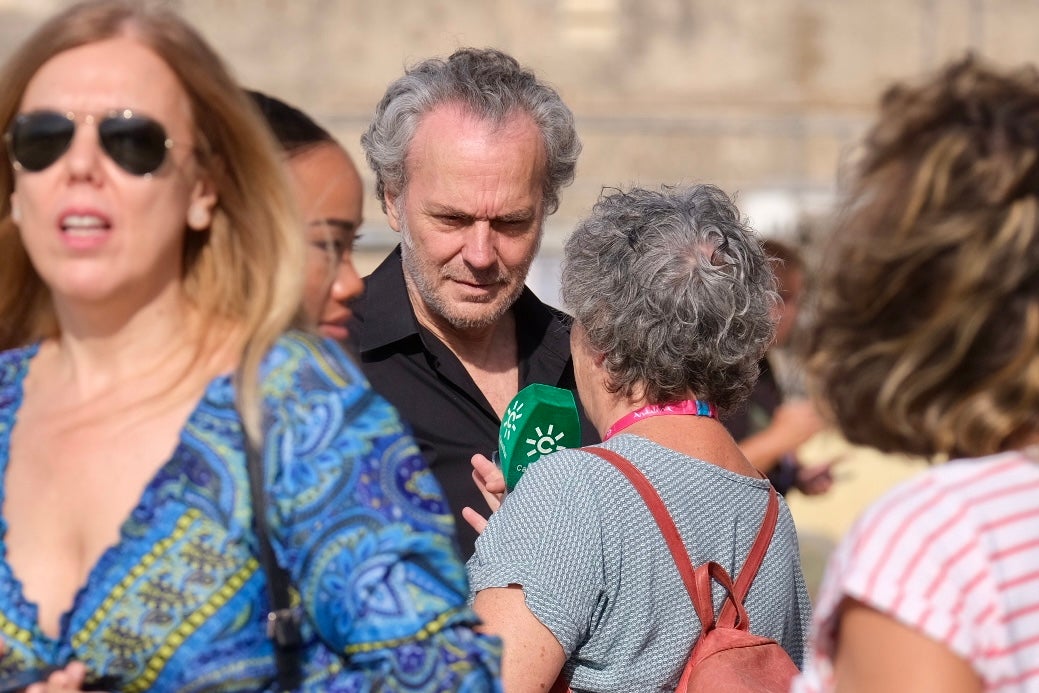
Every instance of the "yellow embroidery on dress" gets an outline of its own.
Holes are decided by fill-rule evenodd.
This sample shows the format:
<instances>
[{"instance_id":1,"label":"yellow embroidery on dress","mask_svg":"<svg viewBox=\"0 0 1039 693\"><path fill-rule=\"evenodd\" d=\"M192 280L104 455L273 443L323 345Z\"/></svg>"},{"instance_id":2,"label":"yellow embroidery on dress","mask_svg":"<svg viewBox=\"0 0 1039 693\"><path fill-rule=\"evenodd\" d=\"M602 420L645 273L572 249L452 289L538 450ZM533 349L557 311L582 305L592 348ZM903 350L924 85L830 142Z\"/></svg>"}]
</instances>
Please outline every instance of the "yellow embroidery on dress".
<instances>
[{"instance_id":1,"label":"yellow embroidery on dress","mask_svg":"<svg viewBox=\"0 0 1039 693\"><path fill-rule=\"evenodd\" d=\"M8 638L15 639L23 644L28 645L32 645L32 635L30 631L19 627L10 621L2 614L0 614L0 631Z\"/></svg>"},{"instance_id":2,"label":"yellow embroidery on dress","mask_svg":"<svg viewBox=\"0 0 1039 693\"><path fill-rule=\"evenodd\" d=\"M443 629L447 621L457 614L458 608L443 613L425 626L412 636L397 638L375 642L361 643L343 648L346 655L369 652L380 649L389 649L397 647L409 642L419 641L430 637Z\"/></svg>"},{"instance_id":3,"label":"yellow embroidery on dress","mask_svg":"<svg viewBox=\"0 0 1039 693\"><path fill-rule=\"evenodd\" d=\"M191 681L192 690L205 691L219 691L228 687L228 682L233 681L235 690L252 690L257 691L264 690L269 683L268 678L257 671L263 672L269 665L270 661L268 657L254 657L229 661L227 665L215 670L210 671L204 676L198 676Z\"/></svg>"},{"instance_id":4,"label":"yellow embroidery on dress","mask_svg":"<svg viewBox=\"0 0 1039 693\"><path fill-rule=\"evenodd\" d=\"M24 672L35 665L29 662L32 655L27 656L25 652L20 648L13 647L9 644L2 656L0 656L0 677L6 677ZM16 640L27 646L31 649L32 643L32 633L17 626L8 620L4 615L0 613L0 632L5 640L10 643Z\"/></svg>"},{"instance_id":5,"label":"yellow embroidery on dress","mask_svg":"<svg viewBox=\"0 0 1039 693\"><path fill-rule=\"evenodd\" d=\"M173 545L183 537L191 525L201 517L201 512L197 509L189 509L178 520L170 535L156 543L148 554L144 555L138 564L129 570L127 575L112 590L100 606L87 621L83 628L74 635L71 640L73 647L77 649L85 645L116 603L124 597L129 587L147 572L148 568Z\"/></svg>"},{"instance_id":6,"label":"yellow embroidery on dress","mask_svg":"<svg viewBox=\"0 0 1039 693\"><path fill-rule=\"evenodd\" d=\"M336 388L342 388L346 386L347 382L344 378L342 373L336 371L333 367L329 359L320 353L313 342L309 341L298 340L296 344L304 348L311 357L313 362L328 379L331 384Z\"/></svg>"},{"instance_id":7,"label":"yellow embroidery on dress","mask_svg":"<svg viewBox=\"0 0 1039 693\"><path fill-rule=\"evenodd\" d=\"M188 616L186 620L168 635L165 641L145 665L145 673L121 689L127 693L135 693L148 690L159 676L165 666L176 651L192 634L208 620L239 591L259 568L259 562L251 556L241 568L228 578L224 585L211 596L209 600Z\"/></svg>"}]
</instances>

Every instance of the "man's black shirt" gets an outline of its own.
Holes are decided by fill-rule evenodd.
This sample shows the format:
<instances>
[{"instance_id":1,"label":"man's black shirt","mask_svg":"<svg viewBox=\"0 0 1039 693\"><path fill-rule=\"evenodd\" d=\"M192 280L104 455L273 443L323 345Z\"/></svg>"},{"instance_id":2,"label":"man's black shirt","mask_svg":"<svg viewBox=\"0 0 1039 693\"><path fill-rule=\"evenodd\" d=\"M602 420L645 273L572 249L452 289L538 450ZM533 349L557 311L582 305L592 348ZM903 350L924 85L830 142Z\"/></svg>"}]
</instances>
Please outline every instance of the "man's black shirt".
<instances>
[{"instance_id":1,"label":"man's black shirt","mask_svg":"<svg viewBox=\"0 0 1039 693\"><path fill-rule=\"evenodd\" d=\"M351 345L374 389L393 404L410 427L419 446L439 482L454 513L463 560L472 555L477 535L461 517L461 509L468 505L485 514L487 505L472 481L470 458L477 452L490 456L496 449L500 419L455 354L433 334L418 323L406 290L399 245L365 281L365 292L351 306L355 315L349 327ZM520 389L534 382L576 390L569 341L570 316L543 303L526 287L512 308L516 323ZM582 444L598 443L598 435L581 411Z\"/></svg>"}]
</instances>

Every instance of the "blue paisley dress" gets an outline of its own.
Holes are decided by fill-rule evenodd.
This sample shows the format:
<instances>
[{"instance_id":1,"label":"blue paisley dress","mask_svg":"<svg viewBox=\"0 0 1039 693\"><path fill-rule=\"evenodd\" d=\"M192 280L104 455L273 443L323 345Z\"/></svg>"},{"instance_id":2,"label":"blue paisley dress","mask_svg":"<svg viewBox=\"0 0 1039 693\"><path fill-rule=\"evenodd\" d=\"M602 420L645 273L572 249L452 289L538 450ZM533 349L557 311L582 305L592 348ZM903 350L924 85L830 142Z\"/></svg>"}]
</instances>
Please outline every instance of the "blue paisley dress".
<instances>
[{"instance_id":1,"label":"blue paisley dress","mask_svg":"<svg viewBox=\"0 0 1039 693\"><path fill-rule=\"evenodd\" d=\"M500 642L471 631L478 619L466 606L467 578L454 550L452 519L438 486L392 408L372 390L354 365L334 343L297 332L282 337L266 358L262 369L265 412L264 464L268 480L268 514L275 552L290 574L306 614L300 658L307 691L417 690L498 691ZM267 608L265 577L258 563L242 434L230 376L213 379L187 421L174 452L148 484L138 504L121 527L120 540L103 554L62 619L59 638L50 638L38 628L36 606L27 600L6 559L6 525L0 504L0 635L8 650L0 660L0 691L19 687L74 659L86 663L92 687L123 691L273 691L275 674L273 648L264 631ZM11 431L21 402L23 379L37 346L0 353L0 480L6 475Z\"/></svg>"}]
</instances>

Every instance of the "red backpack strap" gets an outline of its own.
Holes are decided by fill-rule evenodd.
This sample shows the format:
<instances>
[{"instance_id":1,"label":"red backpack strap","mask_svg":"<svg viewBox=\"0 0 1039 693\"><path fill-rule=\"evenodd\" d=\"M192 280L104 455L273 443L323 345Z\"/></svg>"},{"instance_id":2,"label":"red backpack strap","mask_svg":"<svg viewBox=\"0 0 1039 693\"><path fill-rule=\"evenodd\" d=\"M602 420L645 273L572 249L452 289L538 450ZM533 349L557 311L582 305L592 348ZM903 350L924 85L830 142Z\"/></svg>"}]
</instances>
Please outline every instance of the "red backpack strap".
<instances>
[{"instance_id":1,"label":"red backpack strap","mask_svg":"<svg viewBox=\"0 0 1039 693\"><path fill-rule=\"evenodd\" d=\"M734 627L747 618L742 606L770 545L778 519L779 510L778 495L774 487L769 484L769 498L762 522L748 556L735 581L730 592L732 599L725 602L719 617L719 626ZM738 610L734 605L739 605Z\"/></svg>"},{"instance_id":2,"label":"red backpack strap","mask_svg":"<svg viewBox=\"0 0 1039 693\"><path fill-rule=\"evenodd\" d=\"M654 518L665 540L702 625L703 634L707 632L714 626L714 610L710 586L710 577L707 571L703 571L699 574L694 570L691 560L675 524L658 493L642 472L624 457L610 450L599 447L584 447L584 451L597 455L617 468L630 482L641 496Z\"/></svg>"},{"instance_id":3,"label":"red backpack strap","mask_svg":"<svg viewBox=\"0 0 1039 693\"><path fill-rule=\"evenodd\" d=\"M737 601L735 595L735 586L730 576L723 566L716 562L711 561L695 568L698 581L705 581L709 587L712 579L724 588L725 595L716 625L720 628L732 628L749 632L749 619L742 601Z\"/></svg>"},{"instance_id":4,"label":"red backpack strap","mask_svg":"<svg viewBox=\"0 0 1039 693\"><path fill-rule=\"evenodd\" d=\"M778 519L779 510L778 495L774 487L769 484L769 496L764 517L748 556L734 582L721 565L711 561L695 570L679 533L659 494L642 472L623 456L602 447L586 447L581 449L603 458L625 475L639 493L652 514L666 542L702 625L703 633L710 631L715 625L714 609L711 594L711 581L713 577L728 592L717 622L721 626L746 630L750 624L743 604L770 545Z\"/></svg>"}]
</instances>

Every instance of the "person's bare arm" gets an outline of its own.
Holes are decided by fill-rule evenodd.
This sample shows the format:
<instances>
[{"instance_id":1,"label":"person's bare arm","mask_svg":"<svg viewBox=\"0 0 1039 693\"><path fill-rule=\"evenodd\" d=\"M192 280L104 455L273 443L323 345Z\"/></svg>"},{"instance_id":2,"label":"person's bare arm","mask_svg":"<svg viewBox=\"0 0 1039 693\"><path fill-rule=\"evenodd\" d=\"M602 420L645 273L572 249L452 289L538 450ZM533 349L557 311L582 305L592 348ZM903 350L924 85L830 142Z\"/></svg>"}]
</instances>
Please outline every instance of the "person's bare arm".
<instances>
[{"instance_id":1,"label":"person's bare arm","mask_svg":"<svg viewBox=\"0 0 1039 693\"><path fill-rule=\"evenodd\" d=\"M502 665L502 682L505 693L515 693L533 691L549 691L560 674L566 658L562 647L551 631L540 622L526 606L522 589L519 585L511 585L505 588L488 588L477 593L473 607L483 623L480 631L501 637L503 646Z\"/></svg>"},{"instance_id":2,"label":"person's bare arm","mask_svg":"<svg viewBox=\"0 0 1039 693\"><path fill-rule=\"evenodd\" d=\"M940 643L853 599L845 599L841 606L834 670L837 693L886 693L890 691L912 691L916 693L981 693L982 683L969 664Z\"/></svg>"},{"instance_id":3,"label":"person's bare arm","mask_svg":"<svg viewBox=\"0 0 1039 693\"><path fill-rule=\"evenodd\" d=\"M825 426L814 405L809 400L793 400L782 404L775 410L771 423L761 431L737 442L744 455L757 469L766 474L772 470L784 454L792 452Z\"/></svg>"}]
</instances>

